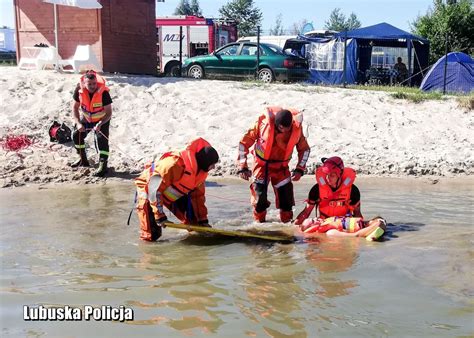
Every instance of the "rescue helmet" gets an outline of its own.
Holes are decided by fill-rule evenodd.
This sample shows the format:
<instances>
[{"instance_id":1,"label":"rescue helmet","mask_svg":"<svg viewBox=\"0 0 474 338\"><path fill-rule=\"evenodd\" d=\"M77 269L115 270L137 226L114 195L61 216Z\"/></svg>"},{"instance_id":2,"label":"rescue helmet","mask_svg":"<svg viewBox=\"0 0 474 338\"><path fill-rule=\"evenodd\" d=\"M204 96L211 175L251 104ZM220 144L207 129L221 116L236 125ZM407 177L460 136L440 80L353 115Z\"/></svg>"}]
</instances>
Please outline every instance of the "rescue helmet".
<instances>
[{"instance_id":1,"label":"rescue helmet","mask_svg":"<svg viewBox=\"0 0 474 338\"><path fill-rule=\"evenodd\" d=\"M322 158L321 160L323 164L322 168L322 172L327 175L333 172L337 174L338 177L341 177L343 173L344 169L344 165L343 161L340 157L334 156L335 157L326 158Z\"/></svg>"}]
</instances>

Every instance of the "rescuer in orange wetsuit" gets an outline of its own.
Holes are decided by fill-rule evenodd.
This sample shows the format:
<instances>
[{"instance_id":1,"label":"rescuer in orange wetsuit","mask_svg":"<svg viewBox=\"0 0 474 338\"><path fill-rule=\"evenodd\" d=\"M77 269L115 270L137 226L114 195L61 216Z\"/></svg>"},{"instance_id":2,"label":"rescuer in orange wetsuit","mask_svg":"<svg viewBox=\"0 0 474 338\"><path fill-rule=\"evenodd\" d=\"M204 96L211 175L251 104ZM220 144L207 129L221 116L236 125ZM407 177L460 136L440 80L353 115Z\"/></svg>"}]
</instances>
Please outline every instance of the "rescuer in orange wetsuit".
<instances>
[{"instance_id":1,"label":"rescuer in orange wetsuit","mask_svg":"<svg viewBox=\"0 0 474 338\"><path fill-rule=\"evenodd\" d=\"M310 148L303 133L302 123L303 117L301 113L293 109L284 109L280 107L267 107L266 111L259 118L252 128L248 130L240 142L238 160L239 169L238 173L241 178L248 180L252 176L253 180L250 186L251 194L251 202L254 208L253 214L256 221L265 223L266 217L266 209L271 205L267 198L268 183L271 182L276 196L276 206L280 211L280 218L282 222L290 222L293 216L294 197L292 181L298 181L304 173L310 152ZM298 164L291 175L289 168L289 163L295 146L298 153ZM247 161L247 155L251 146L254 146L253 153L255 161L252 173L248 168Z\"/></svg>"},{"instance_id":2,"label":"rescuer in orange wetsuit","mask_svg":"<svg viewBox=\"0 0 474 338\"><path fill-rule=\"evenodd\" d=\"M209 171L214 168L219 159L217 151L204 139L199 138L190 142L184 150L167 152L159 159L147 164L142 174L134 180L137 187L137 212L140 222L140 238L147 241L156 241L161 235L163 226L167 218L163 210L163 206L167 207L179 220L186 224L198 224L202 226L208 226L207 209L205 203L205 182Z\"/></svg>"}]
</instances>

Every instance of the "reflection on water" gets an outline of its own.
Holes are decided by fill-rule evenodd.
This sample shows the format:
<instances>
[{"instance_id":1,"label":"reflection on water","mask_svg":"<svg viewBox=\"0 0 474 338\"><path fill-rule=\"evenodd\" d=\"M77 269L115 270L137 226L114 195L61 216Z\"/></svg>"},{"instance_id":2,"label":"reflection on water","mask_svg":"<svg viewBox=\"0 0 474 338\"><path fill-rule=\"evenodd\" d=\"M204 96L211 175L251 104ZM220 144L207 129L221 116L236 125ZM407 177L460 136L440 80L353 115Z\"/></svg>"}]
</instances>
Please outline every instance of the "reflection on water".
<instances>
[{"instance_id":1,"label":"reflection on water","mask_svg":"<svg viewBox=\"0 0 474 338\"><path fill-rule=\"evenodd\" d=\"M198 336L207 335L237 337L388 336L465 336L474 334L473 319L472 222L473 186L394 185L390 187L362 183L363 211L367 218L381 213L391 224L386 242L374 243L356 239L323 238L292 244L275 244L248 242L201 236L167 228L157 244L139 242L136 219L131 227L125 226L133 197L133 187L128 185L111 185L88 187L6 190L0 191L1 246L0 322L3 336L106 336L114 337L145 336ZM49 306L122 305L134 308L134 321L121 323L103 321L55 322L26 322L22 320L23 305L41 305ZM219 227L252 227L247 185L225 182L208 186L210 219L216 220ZM313 182L296 185L297 200L303 200ZM265 229L281 229L282 224L268 223ZM277 221L279 215L274 210L269 213L270 220ZM464 196L465 203L459 204L459 195Z\"/></svg>"}]
</instances>

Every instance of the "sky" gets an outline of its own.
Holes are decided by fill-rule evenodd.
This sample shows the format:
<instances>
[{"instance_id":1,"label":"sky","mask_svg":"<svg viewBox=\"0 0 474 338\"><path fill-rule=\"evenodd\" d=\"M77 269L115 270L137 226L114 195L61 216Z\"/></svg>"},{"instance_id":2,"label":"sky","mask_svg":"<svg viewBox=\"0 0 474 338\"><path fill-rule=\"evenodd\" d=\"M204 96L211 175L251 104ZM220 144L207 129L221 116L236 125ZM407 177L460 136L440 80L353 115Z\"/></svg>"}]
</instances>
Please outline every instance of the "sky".
<instances>
[{"instance_id":1,"label":"sky","mask_svg":"<svg viewBox=\"0 0 474 338\"><path fill-rule=\"evenodd\" d=\"M277 17L281 12L283 28L288 29L292 24L305 19L312 23L315 29L320 29L324 27L325 22L334 8L339 8L347 17L352 11L357 15L363 27L372 25L382 22L386 22L406 31L410 31L410 23L414 21L418 15L424 15L433 4L433 0L314 0L254 0L254 4L263 12L262 30L269 30L275 23ZM0 0L0 26L14 27L14 21L13 0ZM229 0L199 0L200 6L205 17L219 17L219 8ZM165 2L156 4L156 16L172 15L180 0L165 0Z\"/></svg>"}]
</instances>

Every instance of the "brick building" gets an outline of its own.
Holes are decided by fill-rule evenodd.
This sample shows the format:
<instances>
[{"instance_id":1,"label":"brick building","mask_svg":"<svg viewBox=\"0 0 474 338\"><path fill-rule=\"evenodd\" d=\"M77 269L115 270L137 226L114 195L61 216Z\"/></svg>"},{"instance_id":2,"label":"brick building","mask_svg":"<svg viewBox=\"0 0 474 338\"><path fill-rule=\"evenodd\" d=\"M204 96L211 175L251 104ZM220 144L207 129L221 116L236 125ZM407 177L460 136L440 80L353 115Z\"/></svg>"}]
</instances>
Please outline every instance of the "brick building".
<instances>
[{"instance_id":1,"label":"brick building","mask_svg":"<svg viewBox=\"0 0 474 338\"><path fill-rule=\"evenodd\" d=\"M137 74L157 74L157 59L155 13L155 0L98 0L103 7L102 9L84 9L57 5L59 54L63 60L72 58L77 45L91 45L94 53L102 64L104 72L115 72ZM23 47L43 43L53 46L55 45L54 29L54 16L53 5L39 0L14 0L17 41L17 59L19 60L26 52Z\"/></svg>"}]
</instances>

